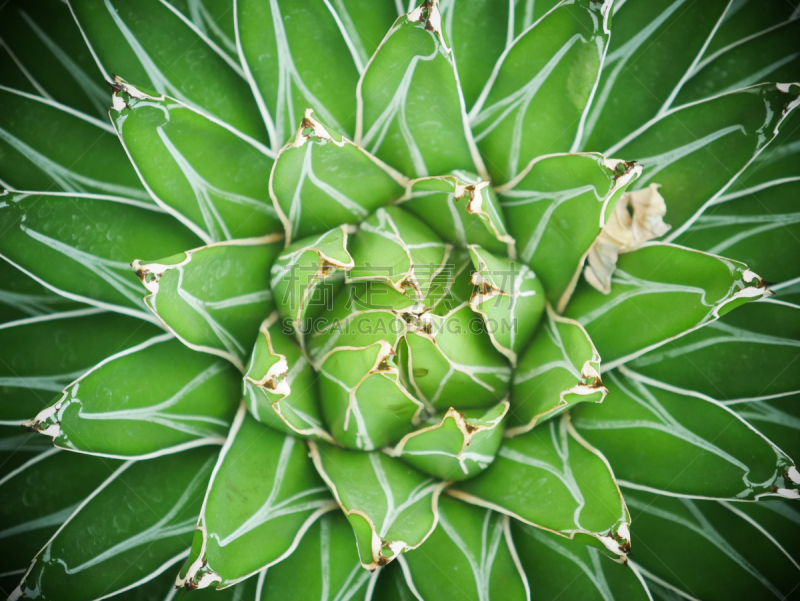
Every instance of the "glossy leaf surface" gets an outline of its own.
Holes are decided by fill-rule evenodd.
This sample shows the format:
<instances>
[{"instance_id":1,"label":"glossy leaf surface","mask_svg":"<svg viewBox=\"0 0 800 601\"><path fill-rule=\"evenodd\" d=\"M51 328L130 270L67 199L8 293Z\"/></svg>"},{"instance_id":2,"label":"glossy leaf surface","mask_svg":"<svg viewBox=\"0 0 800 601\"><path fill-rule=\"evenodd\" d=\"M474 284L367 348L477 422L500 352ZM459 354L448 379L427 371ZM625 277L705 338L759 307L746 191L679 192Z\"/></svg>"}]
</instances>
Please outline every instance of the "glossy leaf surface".
<instances>
[{"instance_id":1,"label":"glossy leaf surface","mask_svg":"<svg viewBox=\"0 0 800 601\"><path fill-rule=\"evenodd\" d=\"M239 65L177 10L163 0L145 0L134 3L106 0L102 3L89 0L74 0L70 5L83 34L89 43L101 71L109 82L115 74L134 84L174 97L224 121L244 134L266 143L267 132L259 116L258 108Z\"/></svg>"},{"instance_id":2,"label":"glossy leaf surface","mask_svg":"<svg viewBox=\"0 0 800 601\"><path fill-rule=\"evenodd\" d=\"M444 480L460 480L472 477L490 465L501 443L503 434L502 422L508 411L508 402L502 402L488 411L478 410L468 410L462 413L452 408L442 416L433 416L425 422L424 427L407 435L393 448L386 451L389 455L400 458L421 471Z\"/></svg>"},{"instance_id":3,"label":"glossy leaf surface","mask_svg":"<svg viewBox=\"0 0 800 601\"><path fill-rule=\"evenodd\" d=\"M685 596L706 599L742 598L792 598L800 579L800 567L797 562L797 540L787 532L787 522L796 524L799 516L795 504L777 500L756 504L748 504L680 499L626 490L625 495L630 506L640 544L637 548L636 567L647 579Z\"/></svg>"},{"instance_id":4,"label":"glossy leaf surface","mask_svg":"<svg viewBox=\"0 0 800 601\"><path fill-rule=\"evenodd\" d=\"M197 245L198 241L194 235L152 205L110 196L10 193L0 197L0 227L5 233L0 239L0 255L49 288L68 298L153 321L146 311L141 299L141 288L129 263L138 256L146 255L167 256Z\"/></svg>"},{"instance_id":5,"label":"glossy leaf surface","mask_svg":"<svg viewBox=\"0 0 800 601\"><path fill-rule=\"evenodd\" d=\"M513 436L529 431L539 422L554 416L573 404L585 402L601 403L607 392L600 379L600 357L585 330L578 322L558 315L548 305L546 318L531 344L523 355L515 372L511 397L511 411L506 435Z\"/></svg>"},{"instance_id":6,"label":"glossy leaf surface","mask_svg":"<svg viewBox=\"0 0 800 601\"><path fill-rule=\"evenodd\" d=\"M454 169L483 170L466 119L465 107L459 91L452 50L443 36L438 2L434 1L420 6L396 21L369 62L358 84L358 117L355 141L368 151L408 176L415 177L444 174Z\"/></svg>"},{"instance_id":7,"label":"glossy leaf surface","mask_svg":"<svg viewBox=\"0 0 800 601\"><path fill-rule=\"evenodd\" d=\"M267 275L282 243L282 235L272 235L260 239L238 240L189 250L155 262L134 261L133 267L147 290L145 305L190 348L224 357L242 371L248 355L255 341L260 323L272 311L272 296L267 283Z\"/></svg>"},{"instance_id":8,"label":"glossy leaf surface","mask_svg":"<svg viewBox=\"0 0 800 601\"><path fill-rule=\"evenodd\" d=\"M341 449L324 443L308 442L315 465L347 517L355 533L361 563L365 568L372 569L387 564L401 553L416 548L426 540L436 526L438 497L445 484L421 474L398 460L379 452L364 453Z\"/></svg>"},{"instance_id":9,"label":"glossy leaf surface","mask_svg":"<svg viewBox=\"0 0 800 601\"><path fill-rule=\"evenodd\" d=\"M207 243L236 238L257 237L281 231L280 221L268 195L269 174L273 163L273 155L266 147L178 101L164 96L151 95L120 81L114 95L114 107L109 114L123 145L149 192L158 203Z\"/></svg>"},{"instance_id":10,"label":"glossy leaf surface","mask_svg":"<svg viewBox=\"0 0 800 601\"><path fill-rule=\"evenodd\" d=\"M215 452L209 449L195 449L187 452L148 461L125 463L110 476L75 512L35 558L20 587L26 596L42 599L89 600L131 588L156 576L185 554L190 542L196 514L200 507L203 488L213 468Z\"/></svg>"},{"instance_id":11,"label":"glossy leaf surface","mask_svg":"<svg viewBox=\"0 0 800 601\"><path fill-rule=\"evenodd\" d=\"M416 599L428 600L441 599L446 601L505 599L519 601L525 601L530 598L530 589L512 541L508 517L489 510L469 505L454 499L443 497L439 503L439 518L437 527L422 547L401 557L407 584L414 590Z\"/></svg>"},{"instance_id":12,"label":"glossy leaf surface","mask_svg":"<svg viewBox=\"0 0 800 601\"><path fill-rule=\"evenodd\" d=\"M137 180L136 175L107 122L96 117L87 115L51 100L0 86L0 113L4 114L0 129L0 184L4 188L22 190L63 191L83 192L124 196L148 203L153 202Z\"/></svg>"},{"instance_id":13,"label":"glossy leaf surface","mask_svg":"<svg viewBox=\"0 0 800 601\"><path fill-rule=\"evenodd\" d=\"M641 167L593 154L563 154L534 160L519 174L518 178L498 190L502 207L508 220L510 231L516 240L520 259L531 267L541 280L551 303L557 304L562 297L568 298L584 256L606 222L624 189L641 173Z\"/></svg>"},{"instance_id":14,"label":"glossy leaf surface","mask_svg":"<svg viewBox=\"0 0 800 601\"><path fill-rule=\"evenodd\" d=\"M766 294L765 287L758 277L743 264L681 247L658 243L648 243L635 251L620 256L612 281L612 292L606 296L582 280L573 297L566 314L584 326L604 361L604 370L623 363L650 349L655 348L697 327L713 321L721 315L742 304ZM624 337L617 335L621 330L627 333Z\"/></svg>"},{"instance_id":15,"label":"glossy leaf surface","mask_svg":"<svg viewBox=\"0 0 800 601\"><path fill-rule=\"evenodd\" d=\"M632 486L666 494L725 499L756 499L764 495L775 494L790 497L799 497L800 475L789 458L736 414L713 400L661 388L656 381L643 380L622 368L606 375L605 379L609 394L602 406L583 406L574 411L572 421L576 429L605 455L614 467L617 480Z\"/></svg>"},{"instance_id":16,"label":"glossy leaf surface","mask_svg":"<svg viewBox=\"0 0 800 601\"><path fill-rule=\"evenodd\" d=\"M169 334L162 334L136 346L111 356L69 385L53 405L43 410L25 425L53 438L55 445L65 449L118 458L148 458L207 444L222 444L239 400L239 374L231 365L219 358L191 351Z\"/></svg>"},{"instance_id":17,"label":"glossy leaf surface","mask_svg":"<svg viewBox=\"0 0 800 601\"><path fill-rule=\"evenodd\" d=\"M281 218L289 241L325 232L342 224L356 224L365 219L373 210L400 197L406 178L316 118L313 110L307 109L293 139L281 149L269 181L270 195Z\"/></svg>"},{"instance_id":18,"label":"glossy leaf surface","mask_svg":"<svg viewBox=\"0 0 800 601\"><path fill-rule=\"evenodd\" d=\"M586 541L586 535L598 540L611 554L623 555L629 548L629 515L610 468L604 457L581 438L569 423L567 416L557 421L553 420L526 434L507 440L501 448L492 466L479 476L448 489L448 493L458 498L505 513L526 523L572 538L577 535Z\"/></svg>"},{"instance_id":19,"label":"glossy leaf surface","mask_svg":"<svg viewBox=\"0 0 800 601\"><path fill-rule=\"evenodd\" d=\"M293 551L302 536L319 516L335 507L324 484L316 473L302 441L284 435L257 422L242 404L233 423L228 439L219 456L200 513L191 552L176 582L176 586L191 588L225 588L283 559Z\"/></svg>"},{"instance_id":20,"label":"glossy leaf surface","mask_svg":"<svg viewBox=\"0 0 800 601\"><path fill-rule=\"evenodd\" d=\"M475 139L495 184L503 184L516 177L532 159L543 154L576 150L586 116L588 103L593 95L609 36L608 22L611 4L582 0L572 3L562 2L518 38L502 55L469 115ZM541 114L547 114L548 119L539 119Z\"/></svg>"}]
</instances>

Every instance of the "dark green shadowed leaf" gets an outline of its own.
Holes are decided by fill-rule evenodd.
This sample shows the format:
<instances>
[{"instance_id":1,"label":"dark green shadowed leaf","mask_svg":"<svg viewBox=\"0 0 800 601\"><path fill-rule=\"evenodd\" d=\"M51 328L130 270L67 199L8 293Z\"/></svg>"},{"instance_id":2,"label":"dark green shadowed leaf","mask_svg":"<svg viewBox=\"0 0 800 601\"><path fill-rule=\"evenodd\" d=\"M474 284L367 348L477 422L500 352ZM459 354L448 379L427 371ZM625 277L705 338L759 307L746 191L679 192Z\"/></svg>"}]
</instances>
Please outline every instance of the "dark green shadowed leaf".
<instances>
[{"instance_id":1,"label":"dark green shadowed leaf","mask_svg":"<svg viewBox=\"0 0 800 601\"><path fill-rule=\"evenodd\" d=\"M352 269L354 262L348 250L351 229L343 225L318 236L298 240L284 249L276 259L270 270L270 284L278 310L281 316L285 319L301 334L307 329L306 318L312 318L324 308L328 307L342 283L343 277L334 277L337 272Z\"/></svg>"},{"instance_id":2,"label":"dark green shadowed leaf","mask_svg":"<svg viewBox=\"0 0 800 601\"><path fill-rule=\"evenodd\" d=\"M225 588L287 557L295 548L303 535L320 516L336 507L324 484L315 471L302 440L281 434L257 422L242 404L234 420L227 442L223 447L211 478L197 525L191 552L175 584L192 588Z\"/></svg>"},{"instance_id":3,"label":"dark green shadowed leaf","mask_svg":"<svg viewBox=\"0 0 800 601\"><path fill-rule=\"evenodd\" d=\"M653 117L669 109L680 86L700 59L704 49L731 0L709 0L699 3L683 0L651 0L647 2L616 2L612 27L613 33L604 64L596 96L588 118L582 144L583 149L601 151L610 147Z\"/></svg>"},{"instance_id":4,"label":"dark green shadowed leaf","mask_svg":"<svg viewBox=\"0 0 800 601\"><path fill-rule=\"evenodd\" d=\"M485 169L476 149L466 119L464 101L459 89L452 51L443 35L438 0L424 3L396 21L371 59L358 84L358 117L355 142L408 176L419 177L447 173L455 169L464 169L485 175Z\"/></svg>"},{"instance_id":5,"label":"dark green shadowed leaf","mask_svg":"<svg viewBox=\"0 0 800 601\"><path fill-rule=\"evenodd\" d=\"M286 230L288 241L324 232L342 224L357 224L368 216L371 211L401 197L408 179L315 118L313 110L307 109L294 138L281 149L270 177L270 195Z\"/></svg>"},{"instance_id":6,"label":"dark green shadowed leaf","mask_svg":"<svg viewBox=\"0 0 800 601\"><path fill-rule=\"evenodd\" d=\"M465 247L469 244L477 244L497 254L515 256L514 239L508 234L503 214L494 191L488 182L466 172L456 172L456 175L421 178L409 182L405 195L396 203L422 220L443 239L452 244Z\"/></svg>"},{"instance_id":7,"label":"dark green shadowed leaf","mask_svg":"<svg viewBox=\"0 0 800 601\"><path fill-rule=\"evenodd\" d=\"M324 514L305 532L297 547L289 557L258 576L261 584L261 597L250 597L256 601L291 599L298 601L311 601L370 600L372 587L382 572L378 570L372 573L362 568L354 542L352 529L343 515L339 511Z\"/></svg>"},{"instance_id":8,"label":"dark green shadowed leaf","mask_svg":"<svg viewBox=\"0 0 800 601\"><path fill-rule=\"evenodd\" d=\"M546 318L531 344L523 355L515 372L511 398L511 408L506 432L506 436L515 436L529 431L539 422L557 415L571 405L584 402L601 403L608 392L600 380L600 356L583 327L576 321L560 316L548 305Z\"/></svg>"},{"instance_id":9,"label":"dark green shadowed leaf","mask_svg":"<svg viewBox=\"0 0 800 601\"><path fill-rule=\"evenodd\" d=\"M0 127L0 187L19 190L68 191L117 195L136 199L144 203L153 202L142 187L123 150L113 135L113 129L106 121L80 112L49 99L35 96L0 86L0 113L3 117Z\"/></svg>"},{"instance_id":10,"label":"dark green shadowed leaf","mask_svg":"<svg viewBox=\"0 0 800 601\"><path fill-rule=\"evenodd\" d=\"M256 239L229 241L189 250L155 262L134 261L132 265L148 293L145 299L146 306L182 341L190 348L224 357L242 371L258 334L259 324L272 312L272 295L267 282L270 267L279 251L283 236L279 234Z\"/></svg>"},{"instance_id":11,"label":"dark green shadowed leaf","mask_svg":"<svg viewBox=\"0 0 800 601\"><path fill-rule=\"evenodd\" d=\"M162 334L130 349L109 357L67 387L57 401L23 425L53 438L55 445L65 449L118 458L149 458L208 444L222 444L239 401L240 374L230 364L219 358L195 352L187 348L170 334Z\"/></svg>"},{"instance_id":12,"label":"dark green shadowed leaf","mask_svg":"<svg viewBox=\"0 0 800 601\"><path fill-rule=\"evenodd\" d=\"M652 600L642 579L630 565L623 565L603 556L601 551L580 541L570 540L517 521L512 521L511 529L519 560L534 592L531 598L549 601L564 599L579 599L589 601L607 601L618 599L645 601ZM636 550L636 539L632 542Z\"/></svg>"},{"instance_id":13,"label":"dark green shadowed leaf","mask_svg":"<svg viewBox=\"0 0 800 601\"><path fill-rule=\"evenodd\" d=\"M518 354L528 345L544 311L546 302L543 287L536 275L527 265L496 256L478 246L472 245L469 249L474 269L471 282L479 288L470 298L470 307L483 318L493 346L507 357L512 367L516 367Z\"/></svg>"},{"instance_id":14,"label":"dark green shadowed leaf","mask_svg":"<svg viewBox=\"0 0 800 601\"><path fill-rule=\"evenodd\" d=\"M398 460L379 452L358 452L342 449L323 443L308 442L314 464L345 513L355 533L361 563L365 568L372 569L387 564L403 552L415 549L422 544L436 527L438 498L445 483L426 477Z\"/></svg>"},{"instance_id":15,"label":"dark green shadowed leaf","mask_svg":"<svg viewBox=\"0 0 800 601\"><path fill-rule=\"evenodd\" d=\"M796 465L800 459L800 393L795 393L753 401L726 403L726 406L734 411L791 457Z\"/></svg>"},{"instance_id":16,"label":"dark green shadowed leaf","mask_svg":"<svg viewBox=\"0 0 800 601\"><path fill-rule=\"evenodd\" d=\"M585 255L609 217L623 192L641 173L642 167L621 160L607 159L598 154L564 154L535 159L512 181L498 189L501 205L508 221L510 231L516 240L520 259L531 267L543 283L549 301L555 306L560 300L565 303L575 285L577 272L584 260Z\"/></svg>"},{"instance_id":17,"label":"dark green shadowed leaf","mask_svg":"<svg viewBox=\"0 0 800 601\"><path fill-rule=\"evenodd\" d=\"M402 565L407 585L413 590L416 599L424 601L487 601L494 600L525 601L531 598L531 591L511 537L509 518L488 509L479 508L444 496L439 502L439 516L437 528L421 548L401 556L397 561Z\"/></svg>"},{"instance_id":18,"label":"dark green shadowed leaf","mask_svg":"<svg viewBox=\"0 0 800 601\"><path fill-rule=\"evenodd\" d=\"M121 141L152 197L163 207L207 243L236 238L248 238L281 231L282 226L269 197L269 175L273 162L273 154L269 149L180 102L164 96L153 96L117 79L115 83L114 106L110 114Z\"/></svg>"},{"instance_id":19,"label":"dark green shadowed leaf","mask_svg":"<svg viewBox=\"0 0 800 601\"><path fill-rule=\"evenodd\" d=\"M640 189L657 182L668 207L668 222L673 228L667 240L673 240L685 230L703 210L714 202L777 135L787 117L800 103L800 86L793 84L762 84L670 110L658 118L650 121L609 149L607 153L634 159L644 166L643 174L633 187Z\"/></svg>"},{"instance_id":20,"label":"dark green shadowed leaf","mask_svg":"<svg viewBox=\"0 0 800 601\"><path fill-rule=\"evenodd\" d=\"M80 503L120 466L120 462L73 454L52 448L30 457L26 462L0 478L0 562L5 573L15 571L17 584L30 564L30 560L42 548L61 525L78 507Z\"/></svg>"},{"instance_id":21,"label":"dark green shadowed leaf","mask_svg":"<svg viewBox=\"0 0 800 601\"><path fill-rule=\"evenodd\" d=\"M800 517L795 503L776 500L754 504L678 499L625 489L625 496L631 509L636 532L634 565L647 579L684 598L718 600L729 599L796 599L800 580L800 569L796 532Z\"/></svg>"},{"instance_id":22,"label":"dark green shadowed leaf","mask_svg":"<svg viewBox=\"0 0 800 601\"><path fill-rule=\"evenodd\" d=\"M235 20L233 4L230 0L166 0L191 21L194 26L215 43L218 47L229 55L234 61L238 63L238 52L236 43Z\"/></svg>"},{"instance_id":23,"label":"dark green shadowed leaf","mask_svg":"<svg viewBox=\"0 0 800 601\"><path fill-rule=\"evenodd\" d=\"M763 31L753 37L742 39L705 57L697 66L689 80L683 85L674 102L677 106L712 96L768 81L800 81L800 51L796 42L800 35L800 23L796 20L786 22Z\"/></svg>"},{"instance_id":24,"label":"dark green shadowed leaf","mask_svg":"<svg viewBox=\"0 0 800 601\"><path fill-rule=\"evenodd\" d=\"M21 591L23 598L54 599L61 601L89 601L134 587L155 577L186 555L197 514L201 506L203 489L212 471L216 449L203 448L147 461L125 463L86 499L36 557L19 588L11 597L16 599Z\"/></svg>"},{"instance_id":25,"label":"dark green shadowed leaf","mask_svg":"<svg viewBox=\"0 0 800 601\"><path fill-rule=\"evenodd\" d=\"M101 71L109 82L115 74L134 84L171 96L218 118L232 127L264 143L268 141L267 133L241 67L176 9L163 0L140 0L134 3L117 0L72 0L70 6L83 33L92 49Z\"/></svg>"},{"instance_id":26,"label":"dark green shadowed leaf","mask_svg":"<svg viewBox=\"0 0 800 601\"><path fill-rule=\"evenodd\" d=\"M709 43L704 56L708 56L722 48L735 43L745 38L758 33L768 28L796 18L797 0L735 0L726 14L719 28Z\"/></svg>"},{"instance_id":27,"label":"dark green shadowed leaf","mask_svg":"<svg viewBox=\"0 0 800 601\"><path fill-rule=\"evenodd\" d=\"M355 127L356 106L355 91L362 64L358 49L349 36L353 26L340 18L335 9L341 2L300 3L289 0L237 0L235 5L239 50L242 65L270 134L273 149L279 148L290 136L303 117L304 108L313 108L319 116L335 130L352 137ZM359 9L372 12L372 7Z\"/></svg>"},{"instance_id":28,"label":"dark green shadowed leaf","mask_svg":"<svg viewBox=\"0 0 800 601\"><path fill-rule=\"evenodd\" d=\"M0 426L18 426L50 404L53 398L71 382L107 357L143 343L161 332L152 324L127 316L90 308L44 315L0 324Z\"/></svg>"},{"instance_id":29,"label":"dark green shadowed leaf","mask_svg":"<svg viewBox=\"0 0 800 601\"><path fill-rule=\"evenodd\" d=\"M391 456L399 457L421 471L444 480L461 480L472 477L487 468L493 460L502 440L503 434L502 424L510 406L507 401L487 410L469 410L460 412L451 407L444 415L431 417L424 423L424 427L407 435L393 448L383 450Z\"/></svg>"},{"instance_id":30,"label":"dark green shadowed leaf","mask_svg":"<svg viewBox=\"0 0 800 601\"><path fill-rule=\"evenodd\" d=\"M495 184L503 184L515 178L531 160L540 155L577 150L590 102L593 96L609 37L608 22L610 18L611 2L580 0L576 2L562 2L522 35L504 52L469 114L469 120L479 149Z\"/></svg>"},{"instance_id":31,"label":"dark green shadowed leaf","mask_svg":"<svg viewBox=\"0 0 800 601\"><path fill-rule=\"evenodd\" d=\"M630 518L608 462L599 452L582 439L570 424L568 415L558 420L552 420L526 434L506 440L492 466L479 476L448 489L448 493L465 501L499 511L527 523L570 538L579 537L605 549L613 555L624 555L629 549L629 530Z\"/></svg>"},{"instance_id":32,"label":"dark green shadowed leaf","mask_svg":"<svg viewBox=\"0 0 800 601\"><path fill-rule=\"evenodd\" d=\"M627 485L665 494L724 499L753 499L772 494L800 499L800 475L789 458L736 414L719 403L698 395L682 394L659 382L641 378L623 367L618 371L610 372L605 379L609 394L602 406L585 405L573 411L572 421L576 429L605 455L614 467L616 478Z\"/></svg>"},{"instance_id":33,"label":"dark green shadowed leaf","mask_svg":"<svg viewBox=\"0 0 800 601\"><path fill-rule=\"evenodd\" d=\"M284 330L284 326L276 311L262 323L243 382L243 395L249 411L259 421L288 435L320 437L332 441L331 435L323 428L317 398L317 388L313 369L301 350Z\"/></svg>"},{"instance_id":34,"label":"dark green shadowed leaf","mask_svg":"<svg viewBox=\"0 0 800 601\"><path fill-rule=\"evenodd\" d=\"M590 285L582 278L566 312L567 316L583 325L603 358L603 370L610 369L710 322L741 304L760 298L768 294L765 284L745 264L677 246L660 243L647 243L634 251L621 255L612 279L611 294L605 295Z\"/></svg>"},{"instance_id":35,"label":"dark green shadowed leaf","mask_svg":"<svg viewBox=\"0 0 800 601\"><path fill-rule=\"evenodd\" d=\"M0 260L0 324L21 319L81 308L81 305L58 295L49 290L22 272L6 261Z\"/></svg>"},{"instance_id":36,"label":"dark green shadowed leaf","mask_svg":"<svg viewBox=\"0 0 800 601\"><path fill-rule=\"evenodd\" d=\"M155 206L136 201L107 196L9 193L0 197L0 255L41 283L67 298L154 321L145 309L141 297L141 287L130 267L131 260L144 255L167 256L198 245L198 239Z\"/></svg>"},{"instance_id":37,"label":"dark green shadowed leaf","mask_svg":"<svg viewBox=\"0 0 800 601\"><path fill-rule=\"evenodd\" d=\"M0 46L0 84L62 103L83 112L105 120L108 107L108 91L67 5L59 0L42 0L34 3L24 0L15 0L4 4L0 12L0 38L4 41Z\"/></svg>"}]
</instances>

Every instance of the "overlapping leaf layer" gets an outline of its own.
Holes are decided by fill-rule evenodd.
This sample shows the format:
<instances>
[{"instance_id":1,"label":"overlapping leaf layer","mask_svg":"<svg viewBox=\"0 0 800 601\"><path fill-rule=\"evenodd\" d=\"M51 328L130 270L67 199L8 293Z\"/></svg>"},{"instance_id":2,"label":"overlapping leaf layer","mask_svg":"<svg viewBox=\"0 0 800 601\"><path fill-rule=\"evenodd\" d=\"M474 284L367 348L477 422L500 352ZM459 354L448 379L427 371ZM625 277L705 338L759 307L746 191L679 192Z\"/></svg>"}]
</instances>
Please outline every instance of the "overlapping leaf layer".
<instances>
[{"instance_id":1,"label":"overlapping leaf layer","mask_svg":"<svg viewBox=\"0 0 800 601\"><path fill-rule=\"evenodd\" d=\"M785 0L508 0L306 0L8 0L0 9L0 398L0 592L12 599L167 601L177 598L232 600L451 600L800 598L800 471L800 211L800 95L799 6Z\"/></svg>"}]
</instances>

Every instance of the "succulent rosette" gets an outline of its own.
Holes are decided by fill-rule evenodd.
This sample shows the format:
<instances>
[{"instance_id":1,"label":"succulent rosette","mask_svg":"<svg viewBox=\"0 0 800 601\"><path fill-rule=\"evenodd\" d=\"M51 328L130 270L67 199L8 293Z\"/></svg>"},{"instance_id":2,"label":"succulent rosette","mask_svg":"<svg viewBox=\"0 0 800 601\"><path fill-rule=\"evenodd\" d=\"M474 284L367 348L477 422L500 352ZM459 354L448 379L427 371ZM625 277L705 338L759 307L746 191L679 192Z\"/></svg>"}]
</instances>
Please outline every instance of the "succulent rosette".
<instances>
[{"instance_id":1,"label":"succulent rosette","mask_svg":"<svg viewBox=\"0 0 800 601\"><path fill-rule=\"evenodd\" d=\"M784 0L616 0L427 0L419 5L389 0L10 0L0 7L0 462L0 588L11 599L166 601L176 598L235 600L452 600L800 598L800 475L792 458L800 455L800 116L800 10Z\"/></svg>"}]
</instances>

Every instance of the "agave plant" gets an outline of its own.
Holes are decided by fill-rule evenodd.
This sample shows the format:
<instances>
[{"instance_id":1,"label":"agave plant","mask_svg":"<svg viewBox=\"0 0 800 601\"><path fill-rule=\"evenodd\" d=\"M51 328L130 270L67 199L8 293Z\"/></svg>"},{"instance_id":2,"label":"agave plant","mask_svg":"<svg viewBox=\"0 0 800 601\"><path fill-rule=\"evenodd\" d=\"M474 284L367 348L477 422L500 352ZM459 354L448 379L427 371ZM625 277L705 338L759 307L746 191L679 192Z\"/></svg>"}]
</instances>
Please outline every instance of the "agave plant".
<instances>
[{"instance_id":1,"label":"agave plant","mask_svg":"<svg viewBox=\"0 0 800 601\"><path fill-rule=\"evenodd\" d=\"M251 600L800 599L800 475L791 457L800 457L800 116L800 10L785 0L427 0L417 6L402 0L7 0L0 8L0 294L0 587L10 599Z\"/></svg>"}]
</instances>

